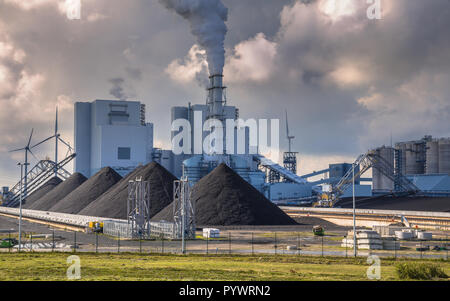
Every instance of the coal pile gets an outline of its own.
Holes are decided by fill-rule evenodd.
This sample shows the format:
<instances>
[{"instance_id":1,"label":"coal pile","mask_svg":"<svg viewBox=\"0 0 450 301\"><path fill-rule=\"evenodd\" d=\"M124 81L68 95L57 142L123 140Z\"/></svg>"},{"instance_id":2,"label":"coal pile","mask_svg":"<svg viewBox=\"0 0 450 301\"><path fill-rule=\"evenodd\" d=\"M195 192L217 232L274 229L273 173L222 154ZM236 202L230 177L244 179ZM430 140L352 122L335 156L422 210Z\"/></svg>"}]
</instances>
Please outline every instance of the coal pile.
<instances>
[{"instance_id":1,"label":"coal pile","mask_svg":"<svg viewBox=\"0 0 450 301\"><path fill-rule=\"evenodd\" d=\"M54 177L50 179L44 184L32 193L27 197L23 204L23 208L28 209L37 201L42 197L59 185L62 181L62 180L57 177Z\"/></svg>"},{"instance_id":2,"label":"coal pile","mask_svg":"<svg viewBox=\"0 0 450 301\"><path fill-rule=\"evenodd\" d=\"M120 175L110 167L105 167L98 172L69 194L48 210L49 211L73 214L77 214L88 205L122 179Z\"/></svg>"},{"instance_id":3,"label":"coal pile","mask_svg":"<svg viewBox=\"0 0 450 301\"><path fill-rule=\"evenodd\" d=\"M196 224L200 226L221 226L244 225L294 225L298 224L251 185L242 178L225 164L221 164L210 173L199 181L193 188L191 201L193 202L196 214ZM154 221L173 221L173 203L154 217Z\"/></svg>"},{"instance_id":4,"label":"coal pile","mask_svg":"<svg viewBox=\"0 0 450 301\"><path fill-rule=\"evenodd\" d=\"M65 197L77 188L88 179L80 173L74 173L73 175L46 194L32 204L28 209L47 211Z\"/></svg>"},{"instance_id":5,"label":"coal pile","mask_svg":"<svg viewBox=\"0 0 450 301\"><path fill-rule=\"evenodd\" d=\"M150 181L150 215L152 217L159 212L173 201L173 183L177 178L157 163L153 162L138 168L113 187L106 193L101 196L78 214L85 215L123 219L127 219L128 182L142 176L142 181Z\"/></svg>"}]
</instances>

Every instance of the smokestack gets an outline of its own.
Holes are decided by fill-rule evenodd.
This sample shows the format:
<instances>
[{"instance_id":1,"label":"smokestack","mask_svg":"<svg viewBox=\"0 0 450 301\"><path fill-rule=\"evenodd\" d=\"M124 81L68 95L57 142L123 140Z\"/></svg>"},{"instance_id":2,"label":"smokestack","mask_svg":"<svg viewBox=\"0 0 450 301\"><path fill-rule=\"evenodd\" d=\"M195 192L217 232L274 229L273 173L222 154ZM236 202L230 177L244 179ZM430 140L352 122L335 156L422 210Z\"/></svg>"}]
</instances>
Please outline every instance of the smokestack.
<instances>
[{"instance_id":1,"label":"smokestack","mask_svg":"<svg viewBox=\"0 0 450 301\"><path fill-rule=\"evenodd\" d=\"M210 79L210 86L208 89L208 98L209 114L208 118L212 118L217 119L223 121L223 107L224 105L223 92L226 87L223 86L223 74L216 74L209 77Z\"/></svg>"}]
</instances>

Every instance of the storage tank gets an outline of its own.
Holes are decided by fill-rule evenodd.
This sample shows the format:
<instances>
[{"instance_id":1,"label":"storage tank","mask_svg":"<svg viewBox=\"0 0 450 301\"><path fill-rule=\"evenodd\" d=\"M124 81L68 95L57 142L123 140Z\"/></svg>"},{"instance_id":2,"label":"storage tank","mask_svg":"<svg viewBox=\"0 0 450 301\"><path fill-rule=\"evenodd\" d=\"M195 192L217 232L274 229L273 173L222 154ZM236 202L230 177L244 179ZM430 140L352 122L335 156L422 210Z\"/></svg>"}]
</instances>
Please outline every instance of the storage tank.
<instances>
[{"instance_id":1,"label":"storage tank","mask_svg":"<svg viewBox=\"0 0 450 301\"><path fill-rule=\"evenodd\" d=\"M421 141L415 141L411 142L405 142L406 147L405 152L405 174L424 174L425 170L425 142Z\"/></svg>"},{"instance_id":2,"label":"storage tank","mask_svg":"<svg viewBox=\"0 0 450 301\"><path fill-rule=\"evenodd\" d=\"M450 176L450 138L443 138L439 140L439 173L445 174L449 174Z\"/></svg>"},{"instance_id":3,"label":"storage tank","mask_svg":"<svg viewBox=\"0 0 450 301\"><path fill-rule=\"evenodd\" d=\"M435 174L439 173L439 141L437 140L433 140L426 143L426 174Z\"/></svg>"},{"instance_id":4,"label":"storage tank","mask_svg":"<svg viewBox=\"0 0 450 301\"><path fill-rule=\"evenodd\" d=\"M373 180L373 191L394 191L394 183L391 179L380 172L377 168L373 168L372 174ZM395 156L394 149L390 147L383 146L383 147L373 150L377 155L381 157L393 167L394 167L394 160ZM392 167L392 171L394 170ZM392 177L394 176L392 173Z\"/></svg>"}]
</instances>

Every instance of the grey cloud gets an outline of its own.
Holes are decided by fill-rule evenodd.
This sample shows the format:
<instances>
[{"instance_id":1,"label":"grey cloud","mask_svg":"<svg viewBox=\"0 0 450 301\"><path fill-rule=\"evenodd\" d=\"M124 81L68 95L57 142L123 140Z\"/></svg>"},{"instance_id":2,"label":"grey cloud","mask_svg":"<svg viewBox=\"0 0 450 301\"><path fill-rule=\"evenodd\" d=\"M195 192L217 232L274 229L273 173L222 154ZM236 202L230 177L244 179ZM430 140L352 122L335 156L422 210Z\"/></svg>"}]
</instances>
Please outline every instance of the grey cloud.
<instances>
[{"instance_id":1,"label":"grey cloud","mask_svg":"<svg viewBox=\"0 0 450 301\"><path fill-rule=\"evenodd\" d=\"M229 104L239 106L242 117L283 119L285 107L289 110L292 135L297 136L293 146L304 155L324 155L337 154L353 156L377 144L388 143L391 130L395 139L412 139L426 133L449 136L450 92L442 82L448 77L450 68L450 6L447 0L395 0L392 15L380 21L368 21L362 13L329 26L315 17L316 1L302 7L305 13L295 31L295 38L288 40L280 26L280 13L298 1L291 0L222 0L229 9L228 32L224 47L231 49L237 44L263 32L269 40L277 42L276 70L268 80L260 83L248 82L234 82L228 85L227 97ZM164 71L173 60L183 58L197 40L186 30L185 20L169 12L156 1L134 0L96 0L83 3L82 17L97 12L108 17L100 22L71 22L50 5L28 12L0 3L0 31L6 31L17 48L23 49L27 56L23 65L2 62L20 79L24 70L29 76L40 75L45 79L37 88L39 92L18 106L9 102L13 94L1 95L0 102L11 118L1 123L2 145L0 160L0 175L16 178L15 159L3 150L21 146L32 126L36 131L36 141L51 134L55 106L59 95L66 95L73 101L89 101L99 98L108 98L111 85L108 79L120 78L134 88L131 92L140 100L147 104L149 120L155 123L156 140L168 142L170 106L184 105L189 101L203 104L207 93L195 83L190 86L183 86L171 80ZM366 83L349 88L344 88L329 81L329 76L343 61L355 63L370 80ZM69 137L72 131L73 110L61 110L61 127ZM358 99L379 94L379 104L363 105ZM39 116L22 110L21 106L30 107L36 102L39 106ZM36 151L38 157L53 153L50 144ZM123 51L131 47L135 61L131 62L124 57ZM349 30L355 23L362 27L356 31Z\"/></svg>"}]
</instances>

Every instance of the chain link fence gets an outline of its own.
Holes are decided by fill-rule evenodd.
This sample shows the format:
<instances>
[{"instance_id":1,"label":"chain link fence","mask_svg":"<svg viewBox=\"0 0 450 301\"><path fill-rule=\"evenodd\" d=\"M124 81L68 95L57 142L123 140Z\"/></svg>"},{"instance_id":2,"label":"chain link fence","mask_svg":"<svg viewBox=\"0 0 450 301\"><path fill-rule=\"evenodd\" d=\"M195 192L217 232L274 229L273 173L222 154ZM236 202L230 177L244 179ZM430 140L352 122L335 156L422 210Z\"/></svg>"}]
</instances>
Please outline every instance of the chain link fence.
<instances>
[{"instance_id":1,"label":"chain link fence","mask_svg":"<svg viewBox=\"0 0 450 301\"><path fill-rule=\"evenodd\" d=\"M355 255L353 244L346 244L354 237L346 237L347 233L327 233L323 236L316 236L312 232L262 231L222 230L219 237L215 238L204 237L202 231L197 231L195 239L186 240L186 254L233 254L254 255L263 254L309 256L341 256L350 257ZM141 239L128 239L121 236L120 231L114 236L98 233L89 233L52 229L47 233L43 234L28 232L22 232L20 249L18 243L18 233L14 232L0 234L1 244L0 252L24 252L64 252L81 253L85 252L104 253L140 253L144 254L161 253L169 253L180 254L182 249L182 242L178 239L172 239L162 234L158 237L145 240ZM378 250L360 249L356 250L356 255L361 256L378 255L376 256L398 258L402 257L443 259L448 261L449 245L448 233L442 232L434 235L433 240L399 240L391 237L390 249Z\"/></svg>"}]
</instances>

